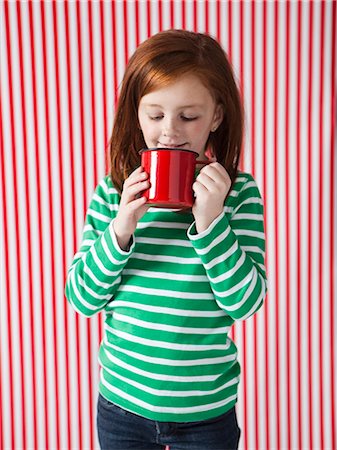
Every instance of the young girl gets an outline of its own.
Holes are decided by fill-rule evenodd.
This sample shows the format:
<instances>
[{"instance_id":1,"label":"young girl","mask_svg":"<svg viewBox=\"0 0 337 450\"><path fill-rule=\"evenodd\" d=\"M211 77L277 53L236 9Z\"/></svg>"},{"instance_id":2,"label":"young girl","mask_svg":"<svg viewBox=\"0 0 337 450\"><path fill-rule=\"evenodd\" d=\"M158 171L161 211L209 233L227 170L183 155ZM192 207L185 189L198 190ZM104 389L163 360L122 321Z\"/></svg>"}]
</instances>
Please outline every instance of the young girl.
<instances>
[{"instance_id":1,"label":"young girl","mask_svg":"<svg viewBox=\"0 0 337 450\"><path fill-rule=\"evenodd\" d=\"M81 248L75 256L67 277L66 294L73 308L88 317L105 310L105 335L100 347L99 360L102 368L99 392L97 422L100 445L105 449L164 449L166 445L172 450L194 449L205 450L237 448L240 434L235 412L240 371L236 347L228 335L233 321L247 319L260 308L266 295L266 277L264 259L263 207L259 191L252 176L238 171L243 125L243 114L239 94L229 62L220 45L209 36L186 31L170 30L155 35L140 45L130 60L123 81L110 144L111 172L99 183L87 213ZM149 207L141 193L149 187L148 175L140 166L139 150L145 147L179 148L196 151L201 158L209 158L211 162L200 170L193 186L195 201L191 210L180 211Z\"/></svg>"}]
</instances>

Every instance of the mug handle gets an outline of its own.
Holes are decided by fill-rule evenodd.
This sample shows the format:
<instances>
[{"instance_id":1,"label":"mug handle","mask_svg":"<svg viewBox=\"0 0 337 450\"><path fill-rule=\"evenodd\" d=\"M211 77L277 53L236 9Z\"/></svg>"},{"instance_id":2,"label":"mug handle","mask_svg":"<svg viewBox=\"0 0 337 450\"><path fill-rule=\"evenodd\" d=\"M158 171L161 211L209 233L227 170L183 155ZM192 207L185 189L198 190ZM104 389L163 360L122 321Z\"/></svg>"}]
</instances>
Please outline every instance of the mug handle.
<instances>
[{"instance_id":1,"label":"mug handle","mask_svg":"<svg viewBox=\"0 0 337 450\"><path fill-rule=\"evenodd\" d=\"M214 161L206 160L196 160L196 165L206 165L211 163Z\"/></svg>"}]
</instances>

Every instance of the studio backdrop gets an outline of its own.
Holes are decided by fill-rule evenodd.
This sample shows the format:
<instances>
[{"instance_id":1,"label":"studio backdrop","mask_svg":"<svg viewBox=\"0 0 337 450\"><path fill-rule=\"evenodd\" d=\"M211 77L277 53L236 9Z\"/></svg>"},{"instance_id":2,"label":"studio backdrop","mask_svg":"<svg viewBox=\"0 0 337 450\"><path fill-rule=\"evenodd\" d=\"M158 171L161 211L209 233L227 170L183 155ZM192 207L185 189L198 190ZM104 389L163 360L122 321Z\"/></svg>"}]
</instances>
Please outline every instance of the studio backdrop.
<instances>
[{"instance_id":1,"label":"studio backdrop","mask_svg":"<svg viewBox=\"0 0 337 450\"><path fill-rule=\"evenodd\" d=\"M98 447L95 428L95 414L99 373L97 355L102 333L103 314L87 319L75 314L64 297L64 284L67 270L80 243L85 213L97 182L107 173L107 148L119 88L127 60L140 42L162 29L181 28L209 33L221 42L233 65L246 108L245 140L241 168L255 176L264 200L269 290L265 305L255 316L233 327L232 335L238 346L242 373L237 411L242 432L241 449L336 449L336 240L336 1L283 2L243 1L154 1L78 2L1 2L0 193L1 294L0 447L6 449L93 449Z\"/></svg>"}]
</instances>

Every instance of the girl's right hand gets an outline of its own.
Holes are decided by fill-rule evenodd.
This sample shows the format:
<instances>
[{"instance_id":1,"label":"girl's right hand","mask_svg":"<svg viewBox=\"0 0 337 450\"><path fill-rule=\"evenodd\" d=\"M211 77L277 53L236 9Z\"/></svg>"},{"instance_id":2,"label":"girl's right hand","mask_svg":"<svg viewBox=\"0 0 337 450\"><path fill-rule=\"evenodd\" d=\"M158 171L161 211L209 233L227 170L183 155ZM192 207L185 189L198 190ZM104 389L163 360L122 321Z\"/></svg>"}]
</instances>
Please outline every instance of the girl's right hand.
<instances>
[{"instance_id":1,"label":"girl's right hand","mask_svg":"<svg viewBox=\"0 0 337 450\"><path fill-rule=\"evenodd\" d=\"M149 188L148 174L144 171L142 167L138 167L124 182L119 209L113 225L115 234L119 245L121 249L126 250L132 235L134 232L140 219L146 212L150 206L146 205L147 197L139 196L141 192Z\"/></svg>"}]
</instances>

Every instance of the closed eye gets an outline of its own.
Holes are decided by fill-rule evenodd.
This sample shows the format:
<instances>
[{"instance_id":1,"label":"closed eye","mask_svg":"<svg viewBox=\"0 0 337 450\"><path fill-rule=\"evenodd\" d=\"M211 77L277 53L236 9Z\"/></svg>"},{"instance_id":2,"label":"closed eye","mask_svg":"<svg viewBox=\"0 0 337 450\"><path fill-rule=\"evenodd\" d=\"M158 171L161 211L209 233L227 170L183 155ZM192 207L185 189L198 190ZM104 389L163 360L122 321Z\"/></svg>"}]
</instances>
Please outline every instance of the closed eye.
<instances>
[{"instance_id":1,"label":"closed eye","mask_svg":"<svg viewBox=\"0 0 337 450\"><path fill-rule=\"evenodd\" d=\"M191 117L181 116L181 119L184 121L193 121L197 119L199 117Z\"/></svg>"},{"instance_id":2,"label":"closed eye","mask_svg":"<svg viewBox=\"0 0 337 450\"><path fill-rule=\"evenodd\" d=\"M150 120L158 121L159 120L163 118L163 116L155 116L153 117L149 116Z\"/></svg>"}]
</instances>

